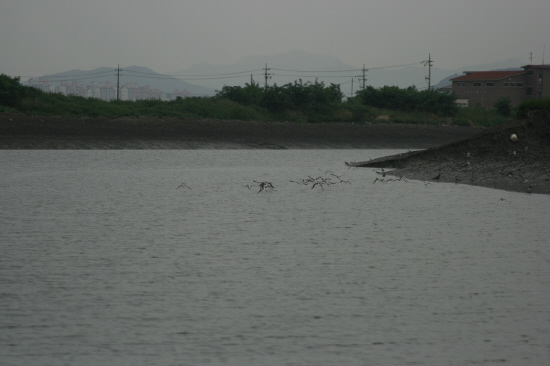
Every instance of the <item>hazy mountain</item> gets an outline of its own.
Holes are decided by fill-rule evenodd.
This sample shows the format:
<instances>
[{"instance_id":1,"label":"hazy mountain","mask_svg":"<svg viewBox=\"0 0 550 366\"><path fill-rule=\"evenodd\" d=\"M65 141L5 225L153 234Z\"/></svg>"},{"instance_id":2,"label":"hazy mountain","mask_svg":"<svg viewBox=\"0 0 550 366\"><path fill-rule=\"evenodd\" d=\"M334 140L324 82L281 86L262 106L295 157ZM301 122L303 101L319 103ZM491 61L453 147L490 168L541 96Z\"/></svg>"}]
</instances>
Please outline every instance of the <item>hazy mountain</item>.
<instances>
[{"instance_id":1,"label":"hazy mountain","mask_svg":"<svg viewBox=\"0 0 550 366\"><path fill-rule=\"evenodd\" d=\"M318 80L328 84L333 83L341 85L341 90L347 95L351 94L353 81L353 91L357 91L362 85L362 65L358 66L347 65L336 57L312 54L303 51L295 50L280 54L257 56L247 56L235 63L226 65L219 65L204 63L197 64L185 69L173 73L181 79L219 91L225 85L238 85L243 86L253 80L261 85L265 84L265 75L267 71L269 84L283 85L301 79L305 82ZM366 85L381 87L385 85L404 87L414 85L421 90L428 87L428 68L422 65L420 59L417 65L412 65L401 67L390 67L394 65L374 65L378 68L369 69L369 65L364 65L368 70L365 75L366 79ZM431 67L431 85L444 86L440 84L440 80L461 75L464 70L486 70L503 69L523 66L525 62L515 59L509 59L504 61L490 64L475 65L453 70L446 70L435 66Z\"/></svg>"},{"instance_id":2,"label":"hazy mountain","mask_svg":"<svg viewBox=\"0 0 550 366\"><path fill-rule=\"evenodd\" d=\"M336 57L330 56L313 54L298 50L272 55L250 56L245 57L233 64L224 65L216 64L201 63L173 73L184 80L192 81L197 84L219 90L225 85L244 85L252 80L264 86L266 71L268 75L268 84L283 85L301 79L305 82L322 81L327 85L331 83L340 84L342 91L346 94L351 94L353 78L353 90L356 91L361 87L363 75L362 69L363 65L357 66L347 65ZM367 85L378 87L386 85L396 85L402 87L414 85L420 88L427 86L424 67L419 62L417 66L384 69L380 68L369 70L369 66L365 65L366 71L365 76ZM442 72L441 78L448 73Z\"/></svg>"},{"instance_id":3,"label":"hazy mountain","mask_svg":"<svg viewBox=\"0 0 550 366\"><path fill-rule=\"evenodd\" d=\"M170 93L176 90L188 90L192 95L203 96L212 96L225 85L238 85L243 86L253 80L263 86L267 72L269 86L275 84L282 85L301 79L305 82L319 80L327 85L331 83L340 84L344 94L350 95L361 88L363 74L362 67L347 65L336 57L312 54L296 50L280 54L259 56L248 56L231 65L217 65L201 63L168 75L160 74L146 67L134 66L121 68L119 84L134 83L140 86L148 85L152 88ZM421 90L427 88L428 69L419 60L418 65L398 67L384 66L371 69L366 65L366 85L381 87L385 85L404 87L414 85ZM110 82L116 85L117 73L115 68L101 67L90 71L74 70L56 74L45 75L37 79L47 79L51 85L57 85L62 81L77 80L85 84ZM474 65L452 70L446 70L433 66L431 70L431 85L435 87L448 86L450 78L462 75L462 71L480 71L519 68L526 63L517 59L508 59L497 63Z\"/></svg>"},{"instance_id":4,"label":"hazy mountain","mask_svg":"<svg viewBox=\"0 0 550 366\"><path fill-rule=\"evenodd\" d=\"M219 90L225 85L233 86L238 85L243 86L253 80L261 85L265 85L265 76L267 71L268 85L282 85L301 79L305 82L318 80L323 81L327 84L334 83L350 82L352 77L359 75L358 68L345 64L336 57L316 55L301 51L290 51L285 53L265 56L246 56L234 64L222 65L200 63L174 73L183 80L192 81L197 84ZM268 70L264 70L267 64Z\"/></svg>"},{"instance_id":5,"label":"hazy mountain","mask_svg":"<svg viewBox=\"0 0 550 366\"><path fill-rule=\"evenodd\" d=\"M122 86L128 83L134 83L143 86L147 85L154 89L158 89L164 92L170 93L177 89L181 91L188 90L194 96L201 96L205 95L210 96L216 94L213 89L183 81L173 76L160 74L146 67L134 66L121 68L120 73L120 85ZM77 80L84 84L91 84L92 82L103 83L109 82L116 85L117 81L117 73L116 68L101 67L89 71L77 70L73 70L61 73L46 75L34 79L47 79L51 85L57 85L62 81L70 81Z\"/></svg>"}]
</instances>

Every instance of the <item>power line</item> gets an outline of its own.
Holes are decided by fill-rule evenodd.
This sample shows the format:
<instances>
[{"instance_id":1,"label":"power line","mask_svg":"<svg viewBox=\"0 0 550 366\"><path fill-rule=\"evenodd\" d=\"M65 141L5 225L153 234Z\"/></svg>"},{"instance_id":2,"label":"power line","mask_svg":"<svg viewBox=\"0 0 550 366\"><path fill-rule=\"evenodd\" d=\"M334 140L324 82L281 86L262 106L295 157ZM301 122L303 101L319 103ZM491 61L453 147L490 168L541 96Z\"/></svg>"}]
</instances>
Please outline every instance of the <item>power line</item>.
<instances>
[{"instance_id":1,"label":"power line","mask_svg":"<svg viewBox=\"0 0 550 366\"><path fill-rule=\"evenodd\" d=\"M396 68L401 67L418 65L422 63L423 62L417 62L413 63L403 64L387 66L373 67L369 67L370 70L381 69L385 69Z\"/></svg>"},{"instance_id":2,"label":"power line","mask_svg":"<svg viewBox=\"0 0 550 366\"><path fill-rule=\"evenodd\" d=\"M113 71L108 71L110 72L105 72L90 74L68 75L50 76L36 77L32 77L29 79L38 80L54 80L52 81L74 80L79 81L77 80L82 80L105 76L103 77L111 76L113 75Z\"/></svg>"},{"instance_id":3,"label":"power line","mask_svg":"<svg viewBox=\"0 0 550 366\"><path fill-rule=\"evenodd\" d=\"M285 74L274 73L273 76L292 77L314 78L316 78L319 76L313 75ZM354 76L348 75L322 75L322 78L347 78L352 77Z\"/></svg>"},{"instance_id":4,"label":"power line","mask_svg":"<svg viewBox=\"0 0 550 366\"><path fill-rule=\"evenodd\" d=\"M238 78L244 76L248 77L251 73L255 73L261 71L267 84L267 79L271 79L275 74L267 72L271 70L302 73L306 75L286 74L276 74L280 76L299 77L313 77L307 74L321 73L339 73L363 71L364 65L362 69L326 70L303 70L279 68L267 68L267 63L264 68L225 73L211 74L196 74L192 75L186 74L162 74L151 72L140 71L117 67L116 69L88 74L89 73L80 73L77 75L63 75L36 77L31 77L34 81L47 79L52 81L61 80L66 80L77 81L89 79L96 77L106 77L114 74L118 75L122 70L127 75L135 77L154 79L171 79L175 78L188 81L212 80ZM369 70L386 69L408 66L420 64L417 62L404 64L374 67L369 67ZM323 78L346 78L351 76L345 75L322 75Z\"/></svg>"},{"instance_id":5,"label":"power line","mask_svg":"<svg viewBox=\"0 0 550 366\"><path fill-rule=\"evenodd\" d=\"M365 90L366 86L366 80L367 82L366 76L366 72L369 70L365 68L365 64L363 64L363 68L361 69L362 73L362 76L360 80L362 81L362 90Z\"/></svg>"},{"instance_id":6,"label":"power line","mask_svg":"<svg viewBox=\"0 0 550 366\"><path fill-rule=\"evenodd\" d=\"M176 78L172 76L164 75L160 75L160 74L157 76L151 76L133 75L129 75L136 78L157 79L168 80L172 80L175 79L184 81L205 80L206 80L229 79L243 77L247 77L251 75L249 74L245 74L232 76L218 77L212 77L190 78ZM253 74L256 75L264 75L262 74Z\"/></svg>"},{"instance_id":7,"label":"power line","mask_svg":"<svg viewBox=\"0 0 550 366\"><path fill-rule=\"evenodd\" d=\"M120 87L120 66L118 63L117 67L116 72L117 70L117 90L116 97L117 101L121 99L119 99Z\"/></svg>"},{"instance_id":8,"label":"power line","mask_svg":"<svg viewBox=\"0 0 550 366\"><path fill-rule=\"evenodd\" d=\"M289 69L271 68L272 70L283 71L295 72L314 73L323 73L328 72L326 73L335 72L353 72L362 71L362 68L349 69L343 70L297 70ZM373 67L369 67L369 69L373 70L374 69L385 69L401 67L417 65L421 63L419 62L416 62L412 63L394 65L384 66Z\"/></svg>"},{"instance_id":9,"label":"power line","mask_svg":"<svg viewBox=\"0 0 550 366\"><path fill-rule=\"evenodd\" d=\"M431 71L432 63L434 62L431 58L431 54L429 54L429 56L428 60L420 62L424 65L425 68L427 65L428 69L428 76L425 76L426 81L427 79L428 85L428 90L431 90Z\"/></svg>"},{"instance_id":10,"label":"power line","mask_svg":"<svg viewBox=\"0 0 550 366\"><path fill-rule=\"evenodd\" d=\"M228 73L212 74L191 74L193 75L185 74L163 74L142 72L128 69L124 71L134 73L148 75L162 75L170 77L204 77L225 76L232 75L249 74L252 72L263 71L263 69L258 69L250 70L235 72Z\"/></svg>"},{"instance_id":11,"label":"power line","mask_svg":"<svg viewBox=\"0 0 550 366\"><path fill-rule=\"evenodd\" d=\"M314 73L319 73L338 72L355 72L361 69L336 70L294 70L288 69L270 68L273 70L282 71L295 72Z\"/></svg>"},{"instance_id":12,"label":"power line","mask_svg":"<svg viewBox=\"0 0 550 366\"><path fill-rule=\"evenodd\" d=\"M264 71L265 87L267 90L268 84L268 78L269 80L272 76L272 74L267 72L270 70L272 70L271 69L267 67L267 62L265 65Z\"/></svg>"}]
</instances>

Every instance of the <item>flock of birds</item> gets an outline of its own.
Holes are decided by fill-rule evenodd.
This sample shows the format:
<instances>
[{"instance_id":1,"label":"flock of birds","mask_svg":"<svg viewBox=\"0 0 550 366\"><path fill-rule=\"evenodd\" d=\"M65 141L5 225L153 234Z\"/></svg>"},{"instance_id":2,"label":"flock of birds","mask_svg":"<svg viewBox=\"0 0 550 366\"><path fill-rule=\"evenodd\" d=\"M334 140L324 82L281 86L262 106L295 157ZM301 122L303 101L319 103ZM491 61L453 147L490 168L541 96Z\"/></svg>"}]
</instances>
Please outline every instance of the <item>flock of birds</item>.
<instances>
[{"instance_id":1,"label":"flock of birds","mask_svg":"<svg viewBox=\"0 0 550 366\"><path fill-rule=\"evenodd\" d=\"M343 173L339 175L330 170L325 170L317 169L323 173L323 175L313 177L309 175L305 178L294 180L289 180L289 182L295 183L301 185L307 186L313 189L317 188L323 190L329 187L340 184L351 184L351 182L343 177ZM253 180L253 184L248 184L243 186L251 190L254 188L258 189L257 193L260 193L264 191L271 191L275 189L275 187L271 181L259 181ZM376 178L373 183L379 182L383 183L401 181L408 182L403 176L396 178L386 178L386 172L382 169L375 173L382 174L383 178ZM189 185L183 182L175 189L183 188L192 189Z\"/></svg>"},{"instance_id":2,"label":"flock of birds","mask_svg":"<svg viewBox=\"0 0 550 366\"><path fill-rule=\"evenodd\" d=\"M376 171L377 174L381 174L383 178L378 178L377 176L373 182L373 184L379 181L380 182L386 184L384 183L390 182L403 181L408 183L408 180L405 179L404 176L400 176L399 178L384 178L386 177L386 173L384 169L383 168L379 171Z\"/></svg>"},{"instance_id":3,"label":"flock of birds","mask_svg":"<svg viewBox=\"0 0 550 366\"><path fill-rule=\"evenodd\" d=\"M291 182L307 186L311 185L311 189L318 187L324 190L323 186L329 187L336 184L343 183L347 184L351 184L351 182L342 178L342 175L338 175L330 170L322 171L324 170L318 169L326 176L319 176L315 178L308 175L307 178L301 179L295 181L291 180L289 181Z\"/></svg>"},{"instance_id":4,"label":"flock of birds","mask_svg":"<svg viewBox=\"0 0 550 366\"><path fill-rule=\"evenodd\" d=\"M315 178L309 175L305 178L296 180L290 180L290 182L310 187L312 189L319 188L323 191L326 187L330 187L337 184L352 184L349 180L344 179L342 174L339 175L330 170L325 170L317 169L324 174ZM383 177L374 178L373 184L379 182L385 184L391 182L395 182L402 181L408 183L408 180L403 176L396 178L386 178L387 172L382 168L375 172ZM244 186L249 189L258 188L258 193L265 191L271 191L275 189L273 183L268 181L259 181L253 180L254 184L248 184ZM466 156L466 167L470 166L471 153L467 151ZM192 189L184 181L175 189L183 188ZM348 169L355 167L355 162L344 162ZM432 177L432 181L440 181L441 177L441 171L436 176ZM532 193L532 186L528 186L527 193ZM517 175L525 182L529 181L519 174ZM429 181L425 181L423 185L427 186L431 184ZM514 156L516 155L516 151L512 151L509 155ZM455 183L459 183L459 178L455 177ZM526 153L528 149L526 145L525 149ZM513 176L511 172L509 176Z\"/></svg>"}]
</instances>

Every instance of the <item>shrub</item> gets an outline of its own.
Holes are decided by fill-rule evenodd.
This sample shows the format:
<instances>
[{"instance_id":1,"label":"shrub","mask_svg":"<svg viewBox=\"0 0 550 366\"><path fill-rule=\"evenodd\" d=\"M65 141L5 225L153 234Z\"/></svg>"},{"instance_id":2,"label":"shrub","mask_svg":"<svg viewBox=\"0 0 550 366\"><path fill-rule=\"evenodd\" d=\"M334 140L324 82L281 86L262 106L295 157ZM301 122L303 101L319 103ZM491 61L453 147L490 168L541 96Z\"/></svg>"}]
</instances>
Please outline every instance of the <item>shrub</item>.
<instances>
[{"instance_id":1,"label":"shrub","mask_svg":"<svg viewBox=\"0 0 550 366\"><path fill-rule=\"evenodd\" d=\"M511 105L511 99L508 97L502 97L504 98L500 98L494 105L495 110L496 109L497 113L503 116L507 117L511 115L512 108Z\"/></svg>"},{"instance_id":2,"label":"shrub","mask_svg":"<svg viewBox=\"0 0 550 366\"><path fill-rule=\"evenodd\" d=\"M20 77L11 77L4 74L0 74L0 104L8 107L12 107L16 108L20 106L23 98L28 97L32 97L40 95L42 93L40 90L26 86L22 86L20 83Z\"/></svg>"},{"instance_id":3,"label":"shrub","mask_svg":"<svg viewBox=\"0 0 550 366\"><path fill-rule=\"evenodd\" d=\"M526 101L522 103L518 106L517 115L518 118L526 118L529 112L535 110L550 110L550 98L543 99L533 99Z\"/></svg>"},{"instance_id":4,"label":"shrub","mask_svg":"<svg viewBox=\"0 0 550 366\"><path fill-rule=\"evenodd\" d=\"M433 113L442 116L452 116L456 114L459 108L456 104L456 96L451 93L442 92L434 90L427 90L419 91L413 86L403 89L396 86L386 86L377 89L371 86L359 91L356 96L363 104L379 108L404 111L421 111L429 113Z\"/></svg>"}]
</instances>

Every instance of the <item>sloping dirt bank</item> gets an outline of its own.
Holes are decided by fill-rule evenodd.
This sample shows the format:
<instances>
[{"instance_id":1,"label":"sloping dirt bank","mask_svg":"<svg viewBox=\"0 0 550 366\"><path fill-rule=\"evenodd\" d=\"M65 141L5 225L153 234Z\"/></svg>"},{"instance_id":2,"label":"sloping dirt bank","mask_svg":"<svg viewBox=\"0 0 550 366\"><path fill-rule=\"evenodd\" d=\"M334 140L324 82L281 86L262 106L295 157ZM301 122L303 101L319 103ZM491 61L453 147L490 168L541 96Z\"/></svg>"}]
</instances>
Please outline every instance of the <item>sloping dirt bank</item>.
<instances>
[{"instance_id":1,"label":"sloping dirt bank","mask_svg":"<svg viewBox=\"0 0 550 366\"><path fill-rule=\"evenodd\" d=\"M528 119L504 126L487 129L473 137L434 148L376 159L370 161L350 163L356 167L388 168L392 170L388 174L394 176L431 182L446 182L468 184L520 192L550 194L550 111L545 111L532 112ZM517 142L510 138L513 134L517 136Z\"/></svg>"},{"instance_id":2,"label":"sloping dirt bank","mask_svg":"<svg viewBox=\"0 0 550 366\"><path fill-rule=\"evenodd\" d=\"M84 118L65 116L31 116L23 114L0 113L0 149L257 149L324 149L369 148L424 149L473 136L482 129L471 127L385 124L313 123L269 122L221 120L205 120L147 117L105 118Z\"/></svg>"}]
</instances>

